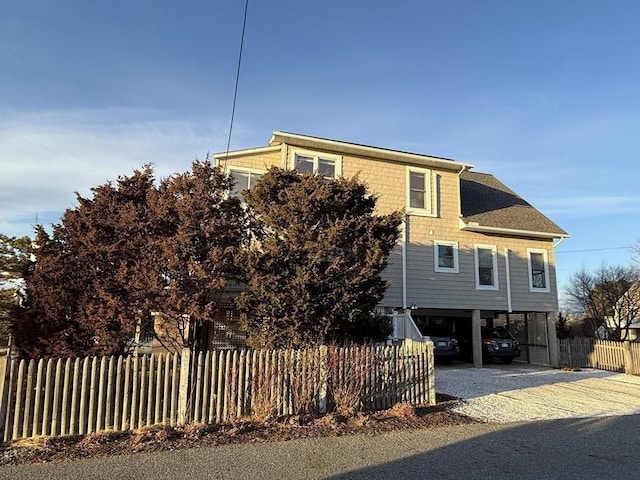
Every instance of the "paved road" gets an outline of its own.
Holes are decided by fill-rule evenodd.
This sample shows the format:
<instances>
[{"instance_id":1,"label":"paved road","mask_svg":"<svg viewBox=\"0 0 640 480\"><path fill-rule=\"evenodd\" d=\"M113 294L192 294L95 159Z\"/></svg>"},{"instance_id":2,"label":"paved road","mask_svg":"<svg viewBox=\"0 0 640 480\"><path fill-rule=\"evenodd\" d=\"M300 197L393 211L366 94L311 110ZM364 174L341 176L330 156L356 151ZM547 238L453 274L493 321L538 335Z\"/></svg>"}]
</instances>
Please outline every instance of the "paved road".
<instances>
[{"instance_id":1,"label":"paved road","mask_svg":"<svg viewBox=\"0 0 640 480\"><path fill-rule=\"evenodd\" d=\"M0 468L0 478L16 480L61 479L151 479L156 480L171 479L276 479L280 480L325 478L334 479L486 479L496 478L586 480L638 478L637 453L640 449L640 415L582 419L569 419L511 424L482 424L423 430L395 432L377 436L356 436L299 440L268 444L250 444L81 460L77 461Z\"/></svg>"}]
</instances>

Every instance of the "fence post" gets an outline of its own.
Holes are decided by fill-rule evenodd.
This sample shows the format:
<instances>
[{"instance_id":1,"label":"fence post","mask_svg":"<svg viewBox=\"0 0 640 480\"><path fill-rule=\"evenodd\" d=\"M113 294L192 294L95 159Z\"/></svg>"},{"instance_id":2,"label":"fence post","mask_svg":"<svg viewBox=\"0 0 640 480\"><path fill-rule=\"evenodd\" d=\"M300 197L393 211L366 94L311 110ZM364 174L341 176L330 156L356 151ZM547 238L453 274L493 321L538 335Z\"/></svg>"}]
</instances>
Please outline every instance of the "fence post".
<instances>
[{"instance_id":1,"label":"fence post","mask_svg":"<svg viewBox=\"0 0 640 480\"><path fill-rule=\"evenodd\" d=\"M190 373L191 373L190 364L191 350L187 348L183 348L181 353L180 374L178 396L177 423L181 427L187 423L187 414L189 399Z\"/></svg>"},{"instance_id":2,"label":"fence post","mask_svg":"<svg viewBox=\"0 0 640 480\"><path fill-rule=\"evenodd\" d=\"M631 343L628 341L623 341L622 344L623 348L624 360L624 372L628 374L635 374L640 373L635 371L635 368L631 348Z\"/></svg>"},{"instance_id":3,"label":"fence post","mask_svg":"<svg viewBox=\"0 0 640 480\"><path fill-rule=\"evenodd\" d=\"M319 413L323 414L327 412L328 373L327 374L328 366L328 350L326 346L319 347L320 351L319 366L319 377L318 375L319 386L318 390L319 394L319 403L318 405Z\"/></svg>"},{"instance_id":4,"label":"fence post","mask_svg":"<svg viewBox=\"0 0 640 480\"><path fill-rule=\"evenodd\" d=\"M0 386L0 434L3 434L0 438L4 441L8 440L4 434L6 422L6 417L8 408L9 392L10 389L9 384L9 372L11 368L11 364L12 360L9 354L10 350L8 349L2 365L2 383Z\"/></svg>"}]
</instances>

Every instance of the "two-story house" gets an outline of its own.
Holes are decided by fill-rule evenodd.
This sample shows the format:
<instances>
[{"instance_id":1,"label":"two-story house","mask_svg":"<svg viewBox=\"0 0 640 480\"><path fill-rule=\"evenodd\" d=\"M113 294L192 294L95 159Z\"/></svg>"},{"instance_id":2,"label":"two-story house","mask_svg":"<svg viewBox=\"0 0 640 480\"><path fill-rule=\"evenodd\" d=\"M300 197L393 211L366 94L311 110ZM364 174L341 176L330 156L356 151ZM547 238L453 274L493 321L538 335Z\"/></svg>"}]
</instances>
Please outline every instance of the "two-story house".
<instances>
[{"instance_id":1,"label":"two-story house","mask_svg":"<svg viewBox=\"0 0 640 480\"><path fill-rule=\"evenodd\" d=\"M358 176L377 197L380 214L403 209L405 213L401 238L391 257L384 276L392 283L379 307L380 311L395 316L395 336L399 338L420 336L415 324L437 324L458 335L468 335L472 340L474 365L481 366L481 326L507 325L516 335L522 346L521 359L537 363L557 365L555 318L558 307L555 268L554 243L566 237L567 233L490 174L473 172L473 165L448 159L297 134L275 131L267 146L217 154L214 159L237 181L236 191L249 188L271 166L323 173L327 177Z\"/></svg>"}]
</instances>

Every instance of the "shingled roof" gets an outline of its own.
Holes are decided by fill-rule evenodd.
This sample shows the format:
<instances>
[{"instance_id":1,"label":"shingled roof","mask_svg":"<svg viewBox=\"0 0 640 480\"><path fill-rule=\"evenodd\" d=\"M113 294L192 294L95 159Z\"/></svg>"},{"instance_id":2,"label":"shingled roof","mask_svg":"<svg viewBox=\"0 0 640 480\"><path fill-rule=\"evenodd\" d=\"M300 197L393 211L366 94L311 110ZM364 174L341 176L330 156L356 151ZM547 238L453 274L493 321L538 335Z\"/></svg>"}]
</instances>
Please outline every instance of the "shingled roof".
<instances>
[{"instance_id":1,"label":"shingled roof","mask_svg":"<svg viewBox=\"0 0 640 480\"><path fill-rule=\"evenodd\" d=\"M526 234L538 233L550 237L565 237L569 235L565 231L511 190L492 175L478 172L465 171L460 177L461 205L462 220L472 229L491 229L506 230L514 232L520 231Z\"/></svg>"}]
</instances>

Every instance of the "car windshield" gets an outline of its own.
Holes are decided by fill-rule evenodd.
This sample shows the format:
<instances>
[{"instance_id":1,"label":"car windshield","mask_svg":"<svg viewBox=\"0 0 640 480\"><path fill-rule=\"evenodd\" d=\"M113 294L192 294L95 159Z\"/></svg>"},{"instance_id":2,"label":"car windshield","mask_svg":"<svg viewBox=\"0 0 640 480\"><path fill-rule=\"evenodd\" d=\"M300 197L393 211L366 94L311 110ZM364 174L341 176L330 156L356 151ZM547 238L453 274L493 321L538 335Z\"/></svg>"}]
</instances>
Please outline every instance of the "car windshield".
<instances>
[{"instance_id":1,"label":"car windshield","mask_svg":"<svg viewBox=\"0 0 640 480\"><path fill-rule=\"evenodd\" d=\"M449 337L452 335L445 328L434 326L428 326L423 328L423 335L427 336L440 337Z\"/></svg>"},{"instance_id":2,"label":"car windshield","mask_svg":"<svg viewBox=\"0 0 640 480\"><path fill-rule=\"evenodd\" d=\"M505 328L501 327L496 327L492 329L491 330L491 338L500 339L507 339L511 340L513 338L509 331Z\"/></svg>"}]
</instances>

